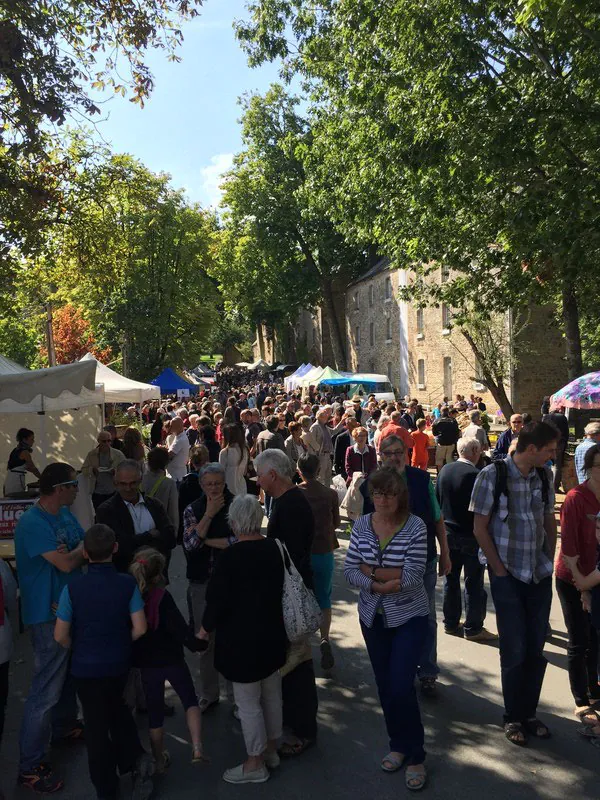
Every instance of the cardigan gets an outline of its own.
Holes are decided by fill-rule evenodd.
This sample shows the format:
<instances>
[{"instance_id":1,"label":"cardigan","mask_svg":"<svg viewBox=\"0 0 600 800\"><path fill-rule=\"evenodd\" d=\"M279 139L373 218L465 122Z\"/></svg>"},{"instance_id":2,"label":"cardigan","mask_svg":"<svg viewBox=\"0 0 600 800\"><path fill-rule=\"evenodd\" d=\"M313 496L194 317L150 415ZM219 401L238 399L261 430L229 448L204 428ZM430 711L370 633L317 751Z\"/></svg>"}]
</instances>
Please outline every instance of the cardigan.
<instances>
[{"instance_id":1,"label":"cardigan","mask_svg":"<svg viewBox=\"0 0 600 800\"><path fill-rule=\"evenodd\" d=\"M398 627L412 618L429 615L429 604L423 581L427 556L427 529L422 520L410 513L404 525L384 548L380 549L380 542L372 527L372 514L361 516L354 524L345 562L344 573L347 581L352 585L360 588L358 610L361 623L370 629L380 608L385 628ZM364 563L373 566L402 568L401 592L385 595L371 593L372 579L361 572L360 566Z\"/></svg>"}]
</instances>

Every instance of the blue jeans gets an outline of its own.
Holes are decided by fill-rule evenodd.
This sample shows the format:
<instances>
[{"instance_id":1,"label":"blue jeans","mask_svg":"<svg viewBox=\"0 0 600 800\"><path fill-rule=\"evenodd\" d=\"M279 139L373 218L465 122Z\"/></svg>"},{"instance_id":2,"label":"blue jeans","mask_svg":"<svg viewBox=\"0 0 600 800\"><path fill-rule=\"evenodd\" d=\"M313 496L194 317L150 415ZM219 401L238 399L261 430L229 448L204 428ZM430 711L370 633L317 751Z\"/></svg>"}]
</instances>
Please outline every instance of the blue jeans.
<instances>
[{"instance_id":1,"label":"blue jeans","mask_svg":"<svg viewBox=\"0 0 600 800\"><path fill-rule=\"evenodd\" d=\"M437 662L437 627L436 604L437 562L437 556L427 562L423 580L425 589L429 602L429 615L428 620L427 633L418 664L418 669L417 674L420 679L427 678L436 678L440 671Z\"/></svg>"},{"instance_id":2,"label":"blue jeans","mask_svg":"<svg viewBox=\"0 0 600 800\"><path fill-rule=\"evenodd\" d=\"M496 611L496 619L499 635L502 687L505 709L505 722L521 722L535 717L547 663L543 654L552 598L551 576L536 584L519 581L510 574L504 577L497 577L490 571L490 585Z\"/></svg>"},{"instance_id":3,"label":"blue jeans","mask_svg":"<svg viewBox=\"0 0 600 800\"><path fill-rule=\"evenodd\" d=\"M444 625L446 629L453 630L457 628L460 622L462 609L460 575L464 568L464 602L466 617L464 629L467 634L477 634L482 630L486 614L487 594L484 588L484 567L480 563L478 557L478 545L474 542L450 549L450 555L452 566L451 572L446 576L444 588L444 599L443 603Z\"/></svg>"},{"instance_id":4,"label":"blue jeans","mask_svg":"<svg viewBox=\"0 0 600 800\"><path fill-rule=\"evenodd\" d=\"M417 665L427 632L427 617L414 617L398 627L384 628L383 615L377 613L371 629L360 623L374 673L389 738L390 750L405 754L408 764L420 764L425 760L424 733L415 686Z\"/></svg>"},{"instance_id":5,"label":"blue jeans","mask_svg":"<svg viewBox=\"0 0 600 800\"><path fill-rule=\"evenodd\" d=\"M20 736L20 772L28 771L39 765L44 759L49 747L51 735L57 738L67 734L77 719L77 703L74 682L68 674L70 652L54 641L54 622L46 622L30 626L34 660L34 672L28 696L23 711L23 719Z\"/></svg>"}]
</instances>

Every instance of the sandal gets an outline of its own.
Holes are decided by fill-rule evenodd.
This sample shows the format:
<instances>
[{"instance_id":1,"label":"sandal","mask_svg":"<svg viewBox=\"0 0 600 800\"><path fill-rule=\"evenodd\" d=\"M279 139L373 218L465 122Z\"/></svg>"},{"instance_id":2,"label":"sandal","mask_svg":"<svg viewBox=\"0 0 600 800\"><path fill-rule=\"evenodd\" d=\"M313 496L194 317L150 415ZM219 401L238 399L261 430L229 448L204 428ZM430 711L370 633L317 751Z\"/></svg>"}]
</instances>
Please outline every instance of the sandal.
<instances>
[{"instance_id":1,"label":"sandal","mask_svg":"<svg viewBox=\"0 0 600 800\"><path fill-rule=\"evenodd\" d=\"M508 741L518 746L526 746L527 740L524 729L522 724L517 722L508 722L504 724L504 733Z\"/></svg>"},{"instance_id":2,"label":"sandal","mask_svg":"<svg viewBox=\"0 0 600 800\"><path fill-rule=\"evenodd\" d=\"M408 766L405 773L405 787L411 791L420 791L425 787L427 779L427 775L426 771L418 772Z\"/></svg>"},{"instance_id":3,"label":"sandal","mask_svg":"<svg viewBox=\"0 0 600 800\"><path fill-rule=\"evenodd\" d=\"M171 764L171 760L169 752L165 750L162 754L162 758L160 763L157 761L155 765L155 774L160 775L164 774Z\"/></svg>"},{"instance_id":4,"label":"sandal","mask_svg":"<svg viewBox=\"0 0 600 800\"><path fill-rule=\"evenodd\" d=\"M192 748L192 753L191 764L205 763L209 763L209 759L203 754L203 750L202 745L194 745Z\"/></svg>"},{"instance_id":5,"label":"sandal","mask_svg":"<svg viewBox=\"0 0 600 800\"><path fill-rule=\"evenodd\" d=\"M283 743L278 751L281 757L293 757L301 754L315 743L315 739L301 739L293 744L287 743Z\"/></svg>"},{"instance_id":6,"label":"sandal","mask_svg":"<svg viewBox=\"0 0 600 800\"><path fill-rule=\"evenodd\" d=\"M590 726L584 725L578 731L581 736L585 738L591 739L595 739L600 740L600 729L598 729L598 726Z\"/></svg>"},{"instance_id":7,"label":"sandal","mask_svg":"<svg viewBox=\"0 0 600 800\"><path fill-rule=\"evenodd\" d=\"M596 710L592 707L588 707L577 710L577 708L574 713L575 717L579 719L582 724L587 727L596 727L600 722L600 716Z\"/></svg>"},{"instance_id":8,"label":"sandal","mask_svg":"<svg viewBox=\"0 0 600 800\"><path fill-rule=\"evenodd\" d=\"M221 699L218 698L212 701L209 701L204 698L202 698L199 703L199 706L201 714L204 714L218 705Z\"/></svg>"},{"instance_id":9,"label":"sandal","mask_svg":"<svg viewBox=\"0 0 600 800\"><path fill-rule=\"evenodd\" d=\"M403 755L399 756L390 751L381 761L381 769L385 772L392 773L397 771L402 768L407 757ZM387 767L386 764L392 765Z\"/></svg>"},{"instance_id":10,"label":"sandal","mask_svg":"<svg viewBox=\"0 0 600 800\"><path fill-rule=\"evenodd\" d=\"M551 733L548 727L538 719L534 717L525 721L524 726L527 732L536 738L545 739L551 738Z\"/></svg>"}]
</instances>

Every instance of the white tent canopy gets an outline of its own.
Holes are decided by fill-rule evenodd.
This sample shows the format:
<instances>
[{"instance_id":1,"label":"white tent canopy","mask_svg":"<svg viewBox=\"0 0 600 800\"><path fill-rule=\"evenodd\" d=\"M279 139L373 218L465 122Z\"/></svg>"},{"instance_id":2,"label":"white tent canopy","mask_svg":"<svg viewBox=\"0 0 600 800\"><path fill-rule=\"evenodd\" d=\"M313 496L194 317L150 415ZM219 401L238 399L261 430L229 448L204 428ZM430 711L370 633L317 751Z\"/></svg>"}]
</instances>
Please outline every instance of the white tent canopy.
<instances>
[{"instance_id":1,"label":"white tent canopy","mask_svg":"<svg viewBox=\"0 0 600 800\"><path fill-rule=\"evenodd\" d=\"M322 376L325 371L325 368L316 366L308 372L298 380L297 385L301 387L307 387L312 385L314 386L318 385L320 377Z\"/></svg>"},{"instance_id":2,"label":"white tent canopy","mask_svg":"<svg viewBox=\"0 0 600 800\"><path fill-rule=\"evenodd\" d=\"M136 381L125 377L98 361L92 354L88 353L77 363L81 364L93 362L96 364L96 381L104 385L104 399L106 403L142 403L148 400L155 399L160 400L160 387Z\"/></svg>"},{"instance_id":3,"label":"white tent canopy","mask_svg":"<svg viewBox=\"0 0 600 800\"><path fill-rule=\"evenodd\" d=\"M96 384L96 364L91 362L63 365L45 369L16 371L15 367L19 366L4 357L0 362L0 413L45 412L75 408L103 403L104 397L102 386Z\"/></svg>"}]
</instances>

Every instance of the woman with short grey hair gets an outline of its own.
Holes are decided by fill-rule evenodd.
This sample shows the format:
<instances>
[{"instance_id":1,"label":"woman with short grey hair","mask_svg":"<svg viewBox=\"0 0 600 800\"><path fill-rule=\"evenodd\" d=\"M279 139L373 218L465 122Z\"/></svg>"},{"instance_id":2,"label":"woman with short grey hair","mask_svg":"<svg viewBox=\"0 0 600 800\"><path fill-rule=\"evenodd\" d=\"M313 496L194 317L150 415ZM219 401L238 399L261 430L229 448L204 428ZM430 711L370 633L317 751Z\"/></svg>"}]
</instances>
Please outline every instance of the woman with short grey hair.
<instances>
[{"instance_id":1,"label":"woman with short grey hair","mask_svg":"<svg viewBox=\"0 0 600 800\"><path fill-rule=\"evenodd\" d=\"M222 778L229 783L262 783L270 777L269 770L279 766L277 747L282 734L282 699L280 670L286 662L287 640L283 619L282 600L284 573L283 559L277 542L260 534L263 515L258 499L251 495L239 495L234 498L229 509L229 524L237 540L236 544L223 552L211 578L206 597L206 604L200 636L207 639L214 633L214 663L217 671L232 683L248 757L244 763L225 771ZM272 451L279 453L287 462L287 457L279 451Z\"/></svg>"}]
</instances>

